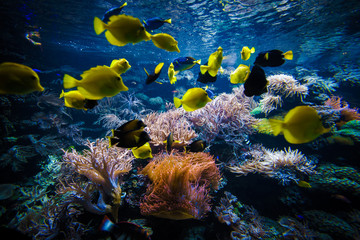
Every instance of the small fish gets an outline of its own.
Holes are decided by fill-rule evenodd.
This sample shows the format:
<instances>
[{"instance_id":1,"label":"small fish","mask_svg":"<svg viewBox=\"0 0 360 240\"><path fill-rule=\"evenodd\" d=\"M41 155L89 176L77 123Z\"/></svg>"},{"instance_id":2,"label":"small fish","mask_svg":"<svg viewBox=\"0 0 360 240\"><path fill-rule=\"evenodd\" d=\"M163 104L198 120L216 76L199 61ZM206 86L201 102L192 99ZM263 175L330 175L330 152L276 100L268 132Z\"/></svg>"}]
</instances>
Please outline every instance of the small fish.
<instances>
[{"instance_id":1,"label":"small fish","mask_svg":"<svg viewBox=\"0 0 360 240\"><path fill-rule=\"evenodd\" d=\"M112 16L117 15L119 15L124 7L127 6L127 2L125 2L122 6L118 7L111 8L111 9L106 12L105 13L102 19L102 21L106 23L109 22L109 18Z\"/></svg>"},{"instance_id":2,"label":"small fish","mask_svg":"<svg viewBox=\"0 0 360 240\"><path fill-rule=\"evenodd\" d=\"M5 62L0 64L0 94L19 94L19 95L31 93L35 91L40 91L41 93L45 89L40 85L40 81L39 77L36 72L29 67L21 64L10 62Z\"/></svg>"},{"instance_id":3,"label":"small fish","mask_svg":"<svg viewBox=\"0 0 360 240\"><path fill-rule=\"evenodd\" d=\"M123 15L115 15L110 17L110 21L106 24L97 17L94 18L94 28L97 35L101 34L102 32L106 30L105 35L106 38L110 44L118 46L124 46L129 43L135 44L142 41L146 41L151 40L151 35L147 32L145 28L141 23L139 19L134 17L122 14Z\"/></svg>"},{"instance_id":4,"label":"small fish","mask_svg":"<svg viewBox=\"0 0 360 240\"><path fill-rule=\"evenodd\" d=\"M203 74L200 72L199 72L197 80L199 82L207 84L207 83L211 82L215 82L217 80L217 76L213 77L206 71L205 74ZM204 64L207 65L207 64L208 63Z\"/></svg>"},{"instance_id":5,"label":"small fish","mask_svg":"<svg viewBox=\"0 0 360 240\"><path fill-rule=\"evenodd\" d=\"M312 141L321 135L330 131L332 128L324 128L321 121L320 117L314 108L307 106L297 106L289 111L286 115L283 121L276 119L268 119L274 134L276 136L282 133L288 142L294 144L300 144L310 142Z\"/></svg>"},{"instance_id":6,"label":"small fish","mask_svg":"<svg viewBox=\"0 0 360 240\"><path fill-rule=\"evenodd\" d=\"M174 142L173 134L170 132L166 140L166 150L168 154L169 152L170 154L172 145Z\"/></svg>"},{"instance_id":7,"label":"small fish","mask_svg":"<svg viewBox=\"0 0 360 240\"><path fill-rule=\"evenodd\" d=\"M142 159L144 159L153 158L152 153L152 151L149 142L146 142L145 144L137 148L132 148L132 152L135 158Z\"/></svg>"},{"instance_id":8,"label":"small fish","mask_svg":"<svg viewBox=\"0 0 360 240\"><path fill-rule=\"evenodd\" d=\"M164 63L162 62L160 63L156 66L156 67L154 71L154 73L150 74L147 72L145 68L144 67L145 72L147 75L146 84L150 84L158 79L159 76L163 67Z\"/></svg>"},{"instance_id":9,"label":"small fish","mask_svg":"<svg viewBox=\"0 0 360 240\"><path fill-rule=\"evenodd\" d=\"M249 76L245 82L244 85L244 94L248 97L254 96L254 95L258 96L268 91L266 87L268 83L267 79L266 78L265 73L263 69L257 65L254 65L251 71Z\"/></svg>"},{"instance_id":10,"label":"small fish","mask_svg":"<svg viewBox=\"0 0 360 240\"><path fill-rule=\"evenodd\" d=\"M245 46L242 48L241 55L242 60L246 60L245 61L249 59L251 55L251 54L255 52L255 48L253 46L250 50L249 47Z\"/></svg>"},{"instance_id":11,"label":"small fish","mask_svg":"<svg viewBox=\"0 0 360 240\"><path fill-rule=\"evenodd\" d=\"M131 66L128 61L124 58L120 59L117 59L113 60L110 66L110 68L116 72L120 75L124 73L131 68Z\"/></svg>"},{"instance_id":12,"label":"small fish","mask_svg":"<svg viewBox=\"0 0 360 240\"><path fill-rule=\"evenodd\" d=\"M215 95L213 91L208 88L208 86L206 86L205 90L207 93L210 99L214 99L215 97Z\"/></svg>"},{"instance_id":13,"label":"small fish","mask_svg":"<svg viewBox=\"0 0 360 240\"><path fill-rule=\"evenodd\" d=\"M245 82L248 78L250 74L250 67L243 64L240 64L236 69L235 71L230 74L230 81L232 84L236 84L245 83Z\"/></svg>"},{"instance_id":14,"label":"small fish","mask_svg":"<svg viewBox=\"0 0 360 240\"><path fill-rule=\"evenodd\" d=\"M117 132L114 131L116 130L112 130L112 132L113 136L108 136L109 141L109 145L110 147L115 146L125 148L131 148L140 147L146 143L147 142L151 140L149 136L146 132L141 129L140 130L136 130L123 133Z\"/></svg>"},{"instance_id":15,"label":"small fish","mask_svg":"<svg viewBox=\"0 0 360 240\"><path fill-rule=\"evenodd\" d=\"M179 72L175 72L173 63L171 63L168 69L168 75L170 83L171 84L176 84L174 83L178 80L177 79L175 75Z\"/></svg>"},{"instance_id":16,"label":"small fish","mask_svg":"<svg viewBox=\"0 0 360 240\"><path fill-rule=\"evenodd\" d=\"M348 204L351 204L352 203L348 198L343 195L339 194L335 194L331 195L332 198L342 201Z\"/></svg>"},{"instance_id":17,"label":"small fish","mask_svg":"<svg viewBox=\"0 0 360 240\"><path fill-rule=\"evenodd\" d=\"M64 75L63 82L65 89L76 87L80 92L86 99L97 100L101 99L105 97L111 97L117 94L122 91L127 91L128 89L124 84L120 75L113 70L107 66L98 66L86 71L81 75L82 79L78 80L67 74Z\"/></svg>"},{"instance_id":18,"label":"small fish","mask_svg":"<svg viewBox=\"0 0 360 240\"><path fill-rule=\"evenodd\" d=\"M179 57L181 58L177 58L172 62L174 66L174 70L177 71L183 71L191 69L196 64L201 64L201 60L195 60L194 58L190 57Z\"/></svg>"},{"instance_id":19,"label":"small fish","mask_svg":"<svg viewBox=\"0 0 360 240\"><path fill-rule=\"evenodd\" d=\"M313 186L309 185L311 184L305 181L301 180L297 182L297 185L300 187L306 188L310 188Z\"/></svg>"},{"instance_id":20,"label":"small fish","mask_svg":"<svg viewBox=\"0 0 360 240\"><path fill-rule=\"evenodd\" d=\"M174 97L174 103L176 108L179 108L182 104L185 111L193 111L201 108L205 106L207 103L212 101L208 96L207 92L204 89L200 88L190 88L192 89L188 89L186 93L184 94L182 99L181 99Z\"/></svg>"},{"instance_id":21,"label":"small fish","mask_svg":"<svg viewBox=\"0 0 360 240\"><path fill-rule=\"evenodd\" d=\"M213 53L209 56L208 63L208 65L201 65L200 68L201 74L205 74L207 72L213 77L215 77L216 76L219 69L220 69L223 58L223 51L222 47L218 47L217 51Z\"/></svg>"},{"instance_id":22,"label":"small fish","mask_svg":"<svg viewBox=\"0 0 360 240\"><path fill-rule=\"evenodd\" d=\"M64 98L65 106L71 108L87 110L85 107L85 97L77 90L70 91L68 92L64 92L62 89L62 93L61 93L59 98L65 97Z\"/></svg>"},{"instance_id":23,"label":"small fish","mask_svg":"<svg viewBox=\"0 0 360 240\"><path fill-rule=\"evenodd\" d=\"M186 147L186 152L201 152L205 150L206 146L206 141L202 140L197 140L193 142Z\"/></svg>"},{"instance_id":24,"label":"small fish","mask_svg":"<svg viewBox=\"0 0 360 240\"><path fill-rule=\"evenodd\" d=\"M114 129L115 133L123 134L128 132L138 130L142 130L146 127L145 123L142 120L136 119L133 120L131 120L123 124L115 130Z\"/></svg>"},{"instance_id":25,"label":"small fish","mask_svg":"<svg viewBox=\"0 0 360 240\"><path fill-rule=\"evenodd\" d=\"M254 64L257 64L263 67L275 67L280 66L285 63L285 60L283 59L292 60L293 58L293 52L291 51L284 53L282 51L278 50L269 50L271 51L267 51L259 53L255 60Z\"/></svg>"},{"instance_id":26,"label":"small fish","mask_svg":"<svg viewBox=\"0 0 360 240\"><path fill-rule=\"evenodd\" d=\"M152 31L157 29L161 27L164 23L168 23L171 24L171 19L163 19L159 17L155 17L143 21L144 23L144 25L147 31Z\"/></svg>"},{"instance_id":27,"label":"small fish","mask_svg":"<svg viewBox=\"0 0 360 240\"><path fill-rule=\"evenodd\" d=\"M164 33L157 33L159 34L151 35L151 39L154 45L159 48L171 52L177 51L175 52L180 52L179 48L178 47L178 43L171 35Z\"/></svg>"},{"instance_id":28,"label":"small fish","mask_svg":"<svg viewBox=\"0 0 360 240\"><path fill-rule=\"evenodd\" d=\"M130 222L122 221L115 224L106 216L105 216L100 226L100 230L110 232L111 234L111 239L116 240L151 240L149 233L142 227L134 223Z\"/></svg>"}]
</instances>

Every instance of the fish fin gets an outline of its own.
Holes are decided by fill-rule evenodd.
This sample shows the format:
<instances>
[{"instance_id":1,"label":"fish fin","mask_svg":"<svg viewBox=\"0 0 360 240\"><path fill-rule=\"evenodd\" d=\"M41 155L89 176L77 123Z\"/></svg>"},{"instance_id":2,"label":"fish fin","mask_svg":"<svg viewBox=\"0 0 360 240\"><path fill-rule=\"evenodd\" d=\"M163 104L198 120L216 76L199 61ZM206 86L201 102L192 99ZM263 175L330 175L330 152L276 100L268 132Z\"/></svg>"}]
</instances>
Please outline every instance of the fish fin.
<instances>
[{"instance_id":1,"label":"fish fin","mask_svg":"<svg viewBox=\"0 0 360 240\"><path fill-rule=\"evenodd\" d=\"M144 70L147 75L148 77L149 75L146 69L144 67Z\"/></svg>"},{"instance_id":2,"label":"fish fin","mask_svg":"<svg viewBox=\"0 0 360 240\"><path fill-rule=\"evenodd\" d=\"M188 105L183 105L184 110L188 112L192 112L192 111L196 110L196 109L186 106Z\"/></svg>"},{"instance_id":3,"label":"fish fin","mask_svg":"<svg viewBox=\"0 0 360 240\"><path fill-rule=\"evenodd\" d=\"M197 60L193 63L198 64L200 65L201 63L201 59Z\"/></svg>"},{"instance_id":4,"label":"fish fin","mask_svg":"<svg viewBox=\"0 0 360 240\"><path fill-rule=\"evenodd\" d=\"M95 17L94 20L94 29L97 35L101 34L106 28L106 24L103 22L97 17Z\"/></svg>"},{"instance_id":5,"label":"fish fin","mask_svg":"<svg viewBox=\"0 0 360 240\"><path fill-rule=\"evenodd\" d=\"M220 66L219 72L222 74L226 71L221 67Z\"/></svg>"},{"instance_id":6,"label":"fish fin","mask_svg":"<svg viewBox=\"0 0 360 240\"><path fill-rule=\"evenodd\" d=\"M63 89L59 97L60 98L64 97L64 91Z\"/></svg>"},{"instance_id":7,"label":"fish fin","mask_svg":"<svg viewBox=\"0 0 360 240\"><path fill-rule=\"evenodd\" d=\"M156 81L155 82L155 83L162 84L164 83Z\"/></svg>"},{"instance_id":8,"label":"fish fin","mask_svg":"<svg viewBox=\"0 0 360 240\"><path fill-rule=\"evenodd\" d=\"M112 68L116 65L119 60L117 59L115 59L111 62L110 67L111 68Z\"/></svg>"},{"instance_id":9,"label":"fish fin","mask_svg":"<svg viewBox=\"0 0 360 240\"><path fill-rule=\"evenodd\" d=\"M119 8L122 8L126 6L127 6L127 2L126 2Z\"/></svg>"},{"instance_id":10,"label":"fish fin","mask_svg":"<svg viewBox=\"0 0 360 240\"><path fill-rule=\"evenodd\" d=\"M178 79L174 76L171 80L170 78L170 84L175 84L177 80Z\"/></svg>"},{"instance_id":11,"label":"fish fin","mask_svg":"<svg viewBox=\"0 0 360 240\"><path fill-rule=\"evenodd\" d=\"M283 130L283 121L276 119L269 119L269 121L272 131L273 129L273 134L276 136L280 134Z\"/></svg>"},{"instance_id":12,"label":"fish fin","mask_svg":"<svg viewBox=\"0 0 360 240\"><path fill-rule=\"evenodd\" d=\"M108 138L109 142L109 148L110 148L114 145L112 141L113 137L107 136L105 137Z\"/></svg>"},{"instance_id":13,"label":"fish fin","mask_svg":"<svg viewBox=\"0 0 360 240\"><path fill-rule=\"evenodd\" d=\"M73 88L77 86L79 81L71 76L67 74L65 74L63 80L63 85L65 89Z\"/></svg>"},{"instance_id":14,"label":"fish fin","mask_svg":"<svg viewBox=\"0 0 360 240\"><path fill-rule=\"evenodd\" d=\"M174 97L174 104L176 108L179 108L182 104L182 103L181 99L180 99L176 97Z\"/></svg>"},{"instance_id":15,"label":"fish fin","mask_svg":"<svg viewBox=\"0 0 360 240\"><path fill-rule=\"evenodd\" d=\"M175 75L176 75L181 71L177 70L179 71L175 71L174 74Z\"/></svg>"},{"instance_id":16,"label":"fish fin","mask_svg":"<svg viewBox=\"0 0 360 240\"><path fill-rule=\"evenodd\" d=\"M255 48L253 46L250 51L251 53L255 53Z\"/></svg>"},{"instance_id":17,"label":"fish fin","mask_svg":"<svg viewBox=\"0 0 360 240\"><path fill-rule=\"evenodd\" d=\"M205 65L201 65L200 68L201 74L205 74L206 72L209 68L209 66Z\"/></svg>"},{"instance_id":18,"label":"fish fin","mask_svg":"<svg viewBox=\"0 0 360 240\"><path fill-rule=\"evenodd\" d=\"M290 51L285 52L283 55L285 59L289 60L293 60L293 53L290 49Z\"/></svg>"},{"instance_id":19,"label":"fish fin","mask_svg":"<svg viewBox=\"0 0 360 240\"><path fill-rule=\"evenodd\" d=\"M266 53L264 56L265 59L268 60L269 53Z\"/></svg>"},{"instance_id":20,"label":"fish fin","mask_svg":"<svg viewBox=\"0 0 360 240\"><path fill-rule=\"evenodd\" d=\"M159 72L162 70L164 63L165 62L162 62L158 64L155 69L155 74L161 73Z\"/></svg>"},{"instance_id":21,"label":"fish fin","mask_svg":"<svg viewBox=\"0 0 360 240\"><path fill-rule=\"evenodd\" d=\"M105 36L107 40L108 40L110 44L118 46L125 46L127 43L122 42L115 38L113 34L109 31L106 31Z\"/></svg>"},{"instance_id":22,"label":"fish fin","mask_svg":"<svg viewBox=\"0 0 360 240\"><path fill-rule=\"evenodd\" d=\"M215 70L209 69L208 72L212 77L215 77L217 74L218 70Z\"/></svg>"},{"instance_id":23,"label":"fish fin","mask_svg":"<svg viewBox=\"0 0 360 240\"><path fill-rule=\"evenodd\" d=\"M104 219L103 219L101 224L99 228L101 229L99 230L111 232L115 225L109 218L105 215Z\"/></svg>"},{"instance_id":24,"label":"fish fin","mask_svg":"<svg viewBox=\"0 0 360 240\"><path fill-rule=\"evenodd\" d=\"M164 20L164 22L171 24L172 22L171 23L171 18L169 19Z\"/></svg>"}]
</instances>

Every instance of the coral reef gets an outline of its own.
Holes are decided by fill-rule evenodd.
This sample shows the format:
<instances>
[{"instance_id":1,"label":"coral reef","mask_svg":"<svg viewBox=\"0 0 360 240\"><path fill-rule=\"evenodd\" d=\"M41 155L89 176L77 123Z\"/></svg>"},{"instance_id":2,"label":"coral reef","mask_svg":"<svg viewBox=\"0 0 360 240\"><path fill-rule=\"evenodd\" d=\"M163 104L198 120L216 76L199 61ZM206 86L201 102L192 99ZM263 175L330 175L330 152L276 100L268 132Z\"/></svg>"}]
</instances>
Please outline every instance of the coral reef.
<instances>
[{"instance_id":1,"label":"coral reef","mask_svg":"<svg viewBox=\"0 0 360 240\"><path fill-rule=\"evenodd\" d=\"M254 132L252 125L258 121L250 113L252 109L256 107L256 104L254 100L245 96L243 85L237 88L233 88L233 93L229 94L223 93L216 97L213 101L208 103L206 106L189 114L189 119L198 130L200 138L210 143L217 137L224 140L228 143L237 146L241 145L248 139L248 135Z\"/></svg>"},{"instance_id":2,"label":"coral reef","mask_svg":"<svg viewBox=\"0 0 360 240\"><path fill-rule=\"evenodd\" d=\"M360 113L359 113L357 108L350 108L348 103L344 101L343 101L341 97L333 96L332 96L324 102L324 105L330 107L336 111L340 113L340 117L339 121L336 122L336 126L339 127L352 120L360 120Z\"/></svg>"},{"instance_id":3,"label":"coral reef","mask_svg":"<svg viewBox=\"0 0 360 240\"><path fill-rule=\"evenodd\" d=\"M87 141L87 145L88 149L83 150L82 155L74 149L71 151L64 151L63 160L70 170L86 177L89 181L75 181L69 177L65 178L57 192L61 194L71 193L74 202L82 204L85 208L87 210L93 213L102 214L109 212L111 212L115 219L117 220L118 209L121 203L121 197L122 193L121 188L121 177L132 169L132 155L130 150L115 147L109 148L109 144L107 140L101 139L97 139L96 142ZM92 199L95 192L99 193L99 197L97 203L92 203Z\"/></svg>"},{"instance_id":4,"label":"coral reef","mask_svg":"<svg viewBox=\"0 0 360 240\"><path fill-rule=\"evenodd\" d=\"M201 219L210 211L210 188L217 189L220 178L220 173L218 168L216 167L214 158L208 153L198 152L200 153L178 153L173 151L170 155L166 154L158 154L140 173L147 175L152 182L147 191L140 205L141 214L146 215L151 215L163 218L174 219L186 219L190 218Z\"/></svg>"},{"instance_id":5,"label":"coral reef","mask_svg":"<svg viewBox=\"0 0 360 240\"><path fill-rule=\"evenodd\" d=\"M297 182L299 181L299 174L303 174L310 175L315 173L315 169L316 165L299 151L297 150L291 150L291 148L286 149L278 151L274 150L270 150L260 146L254 148L250 151L251 159L245 161L234 166L228 166L231 172L235 173L239 175L246 175L249 173L259 173L269 177L277 179L284 185L288 184L292 181Z\"/></svg>"},{"instance_id":6,"label":"coral reef","mask_svg":"<svg viewBox=\"0 0 360 240\"><path fill-rule=\"evenodd\" d=\"M325 191L335 194L351 194L358 197L360 196L360 173L355 169L351 167L339 166L332 164L326 164L320 166L316 169L317 173L310 176L309 179L310 184L315 188L318 188Z\"/></svg>"}]
</instances>

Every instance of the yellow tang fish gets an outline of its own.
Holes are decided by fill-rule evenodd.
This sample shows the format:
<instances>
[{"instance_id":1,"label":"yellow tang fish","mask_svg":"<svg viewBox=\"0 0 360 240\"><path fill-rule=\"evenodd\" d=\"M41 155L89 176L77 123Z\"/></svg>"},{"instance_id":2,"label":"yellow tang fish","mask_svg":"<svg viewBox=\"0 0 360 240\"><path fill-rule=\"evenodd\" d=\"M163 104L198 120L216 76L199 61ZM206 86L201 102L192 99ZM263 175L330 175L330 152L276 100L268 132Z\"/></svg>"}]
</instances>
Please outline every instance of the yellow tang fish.
<instances>
[{"instance_id":1,"label":"yellow tang fish","mask_svg":"<svg viewBox=\"0 0 360 240\"><path fill-rule=\"evenodd\" d=\"M320 117L314 108L307 106L299 106L290 110L285 116L284 121L276 119L268 119L275 136L280 135L278 134L283 133L285 138L289 143L296 144L300 144L310 142L312 141L321 135L330 131L330 128L324 128L321 121Z\"/></svg>"},{"instance_id":2,"label":"yellow tang fish","mask_svg":"<svg viewBox=\"0 0 360 240\"><path fill-rule=\"evenodd\" d=\"M243 64L240 64L235 71L230 74L230 82L233 84L245 83L250 74L250 67Z\"/></svg>"},{"instance_id":3,"label":"yellow tang fish","mask_svg":"<svg viewBox=\"0 0 360 240\"><path fill-rule=\"evenodd\" d=\"M187 90L182 99L181 99L174 97L174 103L176 108L178 108L182 105L185 110L189 112L192 111L199 109L205 106L207 103L212 101L208 96L207 92L204 89L200 88L192 88L188 90Z\"/></svg>"},{"instance_id":4,"label":"yellow tang fish","mask_svg":"<svg viewBox=\"0 0 360 240\"><path fill-rule=\"evenodd\" d=\"M145 144L137 148L132 148L132 152L135 158L142 159L153 158L152 153L152 151L149 142L146 142Z\"/></svg>"},{"instance_id":5,"label":"yellow tang fish","mask_svg":"<svg viewBox=\"0 0 360 240\"><path fill-rule=\"evenodd\" d=\"M65 89L76 87L83 96L87 99L96 100L101 99L105 97L111 97L116 95L121 91L127 91L128 89L124 84L120 75L113 70L107 66L98 66L86 71L81 75L82 79L78 80L66 74L64 75L63 84Z\"/></svg>"},{"instance_id":6,"label":"yellow tang fish","mask_svg":"<svg viewBox=\"0 0 360 240\"><path fill-rule=\"evenodd\" d=\"M159 48L162 49L172 52L177 51L175 52L180 52L179 48L178 47L178 43L171 35L164 33L158 33L160 34L151 35L151 39L154 45Z\"/></svg>"},{"instance_id":7,"label":"yellow tang fish","mask_svg":"<svg viewBox=\"0 0 360 240\"><path fill-rule=\"evenodd\" d=\"M36 91L44 91L44 88L40 85L40 81L38 76L36 72L29 67L21 64L10 62L5 62L0 64L0 94L27 94Z\"/></svg>"},{"instance_id":8,"label":"yellow tang fish","mask_svg":"<svg viewBox=\"0 0 360 240\"><path fill-rule=\"evenodd\" d=\"M209 56L208 63L208 65L201 65L200 68L201 74L205 74L206 72L206 71L213 77L215 77L216 76L219 69L220 69L223 58L223 51L222 47L218 47L217 51L213 53Z\"/></svg>"},{"instance_id":9,"label":"yellow tang fish","mask_svg":"<svg viewBox=\"0 0 360 240\"><path fill-rule=\"evenodd\" d=\"M249 59L251 55L251 54L255 52L255 48L253 46L250 50L249 47L245 46L242 48L241 55L242 60L246 60L245 61Z\"/></svg>"},{"instance_id":10,"label":"yellow tang fish","mask_svg":"<svg viewBox=\"0 0 360 240\"><path fill-rule=\"evenodd\" d=\"M139 19L134 17L122 14L123 15L115 15L110 17L110 21L106 24L97 17L94 18L94 28L97 35L101 34L102 32L106 30L105 35L106 39L108 40L110 44L118 46L124 46L129 43L133 43L134 44L142 41L146 41L150 40L151 35L147 32L142 24Z\"/></svg>"},{"instance_id":11,"label":"yellow tang fish","mask_svg":"<svg viewBox=\"0 0 360 240\"><path fill-rule=\"evenodd\" d=\"M297 185L300 187L306 188L310 188L313 186L309 185L311 184L305 181L301 180L297 182Z\"/></svg>"},{"instance_id":12,"label":"yellow tang fish","mask_svg":"<svg viewBox=\"0 0 360 240\"><path fill-rule=\"evenodd\" d=\"M85 106L86 100L84 96L77 90L70 91L68 92L64 92L62 89L62 93L61 93L59 98L65 97L64 98L66 108L67 107L78 109L82 109L87 110L84 106Z\"/></svg>"},{"instance_id":13,"label":"yellow tang fish","mask_svg":"<svg viewBox=\"0 0 360 240\"><path fill-rule=\"evenodd\" d=\"M131 66L128 61L124 58L120 59L117 59L113 60L110 66L111 70L112 69L119 74L123 74L124 73L131 68Z\"/></svg>"},{"instance_id":14,"label":"yellow tang fish","mask_svg":"<svg viewBox=\"0 0 360 240\"><path fill-rule=\"evenodd\" d=\"M168 76L171 84L176 84L174 83L178 80L177 79L175 75L179 72L177 71L175 72L173 63L171 63L168 69Z\"/></svg>"}]
</instances>

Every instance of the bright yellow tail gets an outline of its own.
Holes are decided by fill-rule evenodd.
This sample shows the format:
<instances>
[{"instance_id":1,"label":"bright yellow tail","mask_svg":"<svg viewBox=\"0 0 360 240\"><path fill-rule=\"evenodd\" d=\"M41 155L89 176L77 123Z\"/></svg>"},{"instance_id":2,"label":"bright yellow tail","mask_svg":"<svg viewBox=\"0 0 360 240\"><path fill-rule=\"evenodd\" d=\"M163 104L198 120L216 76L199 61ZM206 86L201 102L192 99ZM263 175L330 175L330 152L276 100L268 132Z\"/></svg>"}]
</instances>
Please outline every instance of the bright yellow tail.
<instances>
[{"instance_id":1,"label":"bright yellow tail","mask_svg":"<svg viewBox=\"0 0 360 240\"><path fill-rule=\"evenodd\" d=\"M174 104L176 108L179 108L182 104L182 103L181 99L174 97Z\"/></svg>"},{"instance_id":2,"label":"bright yellow tail","mask_svg":"<svg viewBox=\"0 0 360 240\"><path fill-rule=\"evenodd\" d=\"M287 52L283 54L285 59L289 60L293 60L293 53L290 49L290 51L287 51Z\"/></svg>"},{"instance_id":3,"label":"bright yellow tail","mask_svg":"<svg viewBox=\"0 0 360 240\"><path fill-rule=\"evenodd\" d=\"M280 134L283 130L283 121L276 119L269 119L269 122L273 131L273 134L276 136Z\"/></svg>"},{"instance_id":4,"label":"bright yellow tail","mask_svg":"<svg viewBox=\"0 0 360 240\"><path fill-rule=\"evenodd\" d=\"M65 89L73 88L77 86L77 84L78 80L77 80L71 76L67 74L65 74L63 80L63 85Z\"/></svg>"},{"instance_id":5,"label":"bright yellow tail","mask_svg":"<svg viewBox=\"0 0 360 240\"><path fill-rule=\"evenodd\" d=\"M105 23L101 21L98 17L95 17L94 20L94 29L97 35L101 34L105 29L106 25Z\"/></svg>"},{"instance_id":6,"label":"bright yellow tail","mask_svg":"<svg viewBox=\"0 0 360 240\"><path fill-rule=\"evenodd\" d=\"M255 53L255 48L253 46L250 51L251 53Z\"/></svg>"},{"instance_id":7,"label":"bright yellow tail","mask_svg":"<svg viewBox=\"0 0 360 240\"><path fill-rule=\"evenodd\" d=\"M164 20L164 22L171 24L171 22L172 24L171 19L166 19L168 20Z\"/></svg>"},{"instance_id":8,"label":"bright yellow tail","mask_svg":"<svg viewBox=\"0 0 360 240\"><path fill-rule=\"evenodd\" d=\"M205 74L209 67L206 65L201 65L200 68L201 74Z\"/></svg>"}]
</instances>

